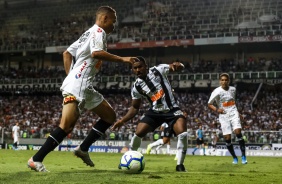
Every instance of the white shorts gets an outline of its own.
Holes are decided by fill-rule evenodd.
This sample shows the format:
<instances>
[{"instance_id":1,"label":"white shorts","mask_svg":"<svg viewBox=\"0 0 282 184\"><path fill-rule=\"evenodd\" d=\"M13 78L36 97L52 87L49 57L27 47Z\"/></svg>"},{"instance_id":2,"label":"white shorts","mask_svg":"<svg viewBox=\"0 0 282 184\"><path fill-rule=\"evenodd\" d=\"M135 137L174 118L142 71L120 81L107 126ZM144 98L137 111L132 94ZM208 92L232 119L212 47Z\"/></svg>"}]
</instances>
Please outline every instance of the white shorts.
<instances>
[{"instance_id":1,"label":"white shorts","mask_svg":"<svg viewBox=\"0 0 282 184\"><path fill-rule=\"evenodd\" d=\"M14 143L17 143L15 142L19 143L19 140L18 136L14 136Z\"/></svg>"},{"instance_id":2,"label":"white shorts","mask_svg":"<svg viewBox=\"0 0 282 184\"><path fill-rule=\"evenodd\" d=\"M240 119L238 111L232 111L234 112L229 112L225 114L220 114L219 117L219 121L221 125L221 128L224 136L225 135L232 134L232 132L236 129L240 129L242 128Z\"/></svg>"},{"instance_id":3,"label":"white shorts","mask_svg":"<svg viewBox=\"0 0 282 184\"><path fill-rule=\"evenodd\" d=\"M73 94L69 93L65 91L62 92L63 97L70 96L75 96L77 101L79 102L78 109L79 107L79 111L83 111L84 109L91 110L96 107L100 104L101 104L104 99L103 95L102 95L93 88L89 89L90 88L86 88L84 92L84 97L80 97ZM82 100L79 100L80 99Z\"/></svg>"}]
</instances>

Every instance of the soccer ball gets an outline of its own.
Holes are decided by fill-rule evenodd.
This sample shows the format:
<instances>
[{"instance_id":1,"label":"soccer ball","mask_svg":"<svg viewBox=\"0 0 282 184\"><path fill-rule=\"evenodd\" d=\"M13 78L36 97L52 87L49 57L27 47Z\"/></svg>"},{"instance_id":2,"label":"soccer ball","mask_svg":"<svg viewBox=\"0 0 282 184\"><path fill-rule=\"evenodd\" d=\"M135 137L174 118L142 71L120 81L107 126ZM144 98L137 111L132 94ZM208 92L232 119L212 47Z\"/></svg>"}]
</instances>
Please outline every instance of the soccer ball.
<instances>
[{"instance_id":1,"label":"soccer ball","mask_svg":"<svg viewBox=\"0 0 282 184\"><path fill-rule=\"evenodd\" d=\"M123 170L125 173L132 174L138 174L142 172L144 170L145 166L145 162L144 157L140 152L136 151L126 151L121 158L119 166L119 169Z\"/></svg>"}]
</instances>

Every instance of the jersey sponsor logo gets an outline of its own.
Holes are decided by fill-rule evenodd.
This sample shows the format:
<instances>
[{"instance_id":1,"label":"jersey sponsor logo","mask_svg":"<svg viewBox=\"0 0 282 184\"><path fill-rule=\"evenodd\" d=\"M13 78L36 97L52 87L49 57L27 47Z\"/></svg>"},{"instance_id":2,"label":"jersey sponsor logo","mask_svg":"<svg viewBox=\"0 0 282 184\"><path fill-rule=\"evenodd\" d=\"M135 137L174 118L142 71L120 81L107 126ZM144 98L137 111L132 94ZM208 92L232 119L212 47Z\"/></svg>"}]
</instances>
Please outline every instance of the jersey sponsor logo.
<instances>
[{"instance_id":1,"label":"jersey sponsor logo","mask_svg":"<svg viewBox=\"0 0 282 184\"><path fill-rule=\"evenodd\" d=\"M81 77L81 74L82 72L85 68L87 64L87 63L85 60L82 66L79 71L80 72L76 74L75 77L77 79Z\"/></svg>"},{"instance_id":2,"label":"jersey sponsor logo","mask_svg":"<svg viewBox=\"0 0 282 184\"><path fill-rule=\"evenodd\" d=\"M174 112L175 117L176 116L183 115L183 112L180 110L176 110L178 111Z\"/></svg>"},{"instance_id":3,"label":"jersey sponsor logo","mask_svg":"<svg viewBox=\"0 0 282 184\"><path fill-rule=\"evenodd\" d=\"M162 90L161 88L158 92L151 96L151 99L153 102L156 101L161 98L164 94L163 88Z\"/></svg>"}]
</instances>

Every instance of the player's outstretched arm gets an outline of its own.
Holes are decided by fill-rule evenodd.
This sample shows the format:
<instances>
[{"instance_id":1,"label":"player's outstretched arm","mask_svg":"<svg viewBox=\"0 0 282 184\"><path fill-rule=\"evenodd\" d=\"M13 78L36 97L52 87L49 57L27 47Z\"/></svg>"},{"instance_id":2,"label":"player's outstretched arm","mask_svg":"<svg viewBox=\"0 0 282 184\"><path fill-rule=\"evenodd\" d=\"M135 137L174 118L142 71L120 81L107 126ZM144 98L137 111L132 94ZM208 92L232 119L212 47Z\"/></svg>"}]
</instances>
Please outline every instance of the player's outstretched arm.
<instances>
[{"instance_id":1,"label":"player's outstretched arm","mask_svg":"<svg viewBox=\"0 0 282 184\"><path fill-rule=\"evenodd\" d=\"M180 71L184 69L185 67L182 63L178 62L173 62L172 64L168 64L170 65L169 70L170 72L175 71Z\"/></svg>"},{"instance_id":2,"label":"player's outstretched arm","mask_svg":"<svg viewBox=\"0 0 282 184\"><path fill-rule=\"evenodd\" d=\"M117 62L121 62L133 64L134 61L138 59L135 57L123 57L115 55L105 51L101 50L102 51L97 51L93 52L91 56L96 59L105 60L103 61Z\"/></svg>"},{"instance_id":3,"label":"player's outstretched arm","mask_svg":"<svg viewBox=\"0 0 282 184\"><path fill-rule=\"evenodd\" d=\"M111 129L111 130L120 129L120 127L122 127L126 122L130 120L138 113L141 103L141 99L133 99L132 101L132 105L129 110L124 117L123 117L115 123L114 124Z\"/></svg>"}]
</instances>

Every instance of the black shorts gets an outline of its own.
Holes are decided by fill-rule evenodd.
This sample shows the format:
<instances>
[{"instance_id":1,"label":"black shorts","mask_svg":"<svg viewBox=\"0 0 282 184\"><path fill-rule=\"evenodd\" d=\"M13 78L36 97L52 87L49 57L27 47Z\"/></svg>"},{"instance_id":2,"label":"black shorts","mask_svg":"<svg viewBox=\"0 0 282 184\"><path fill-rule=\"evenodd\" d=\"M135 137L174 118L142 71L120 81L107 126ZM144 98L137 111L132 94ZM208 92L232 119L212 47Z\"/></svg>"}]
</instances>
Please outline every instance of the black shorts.
<instances>
[{"instance_id":1,"label":"black shorts","mask_svg":"<svg viewBox=\"0 0 282 184\"><path fill-rule=\"evenodd\" d=\"M182 111L178 108L175 108L170 111L166 113L157 113L150 109L151 110L148 110L140 120L139 122L142 122L147 124L152 128L152 132L153 131L157 128L162 125L162 123L166 122L168 125L169 126L166 131L170 133L169 135L175 134L173 130L173 126L177 119L182 118L186 119L185 118Z\"/></svg>"},{"instance_id":2,"label":"black shorts","mask_svg":"<svg viewBox=\"0 0 282 184\"><path fill-rule=\"evenodd\" d=\"M172 137L173 133L174 135L173 131L170 130L173 129L169 126L170 127L165 128L161 134L162 139L164 137Z\"/></svg>"},{"instance_id":3,"label":"black shorts","mask_svg":"<svg viewBox=\"0 0 282 184\"><path fill-rule=\"evenodd\" d=\"M201 141L198 137L196 140L196 144L198 145L202 145L204 142L202 138Z\"/></svg>"}]
</instances>

